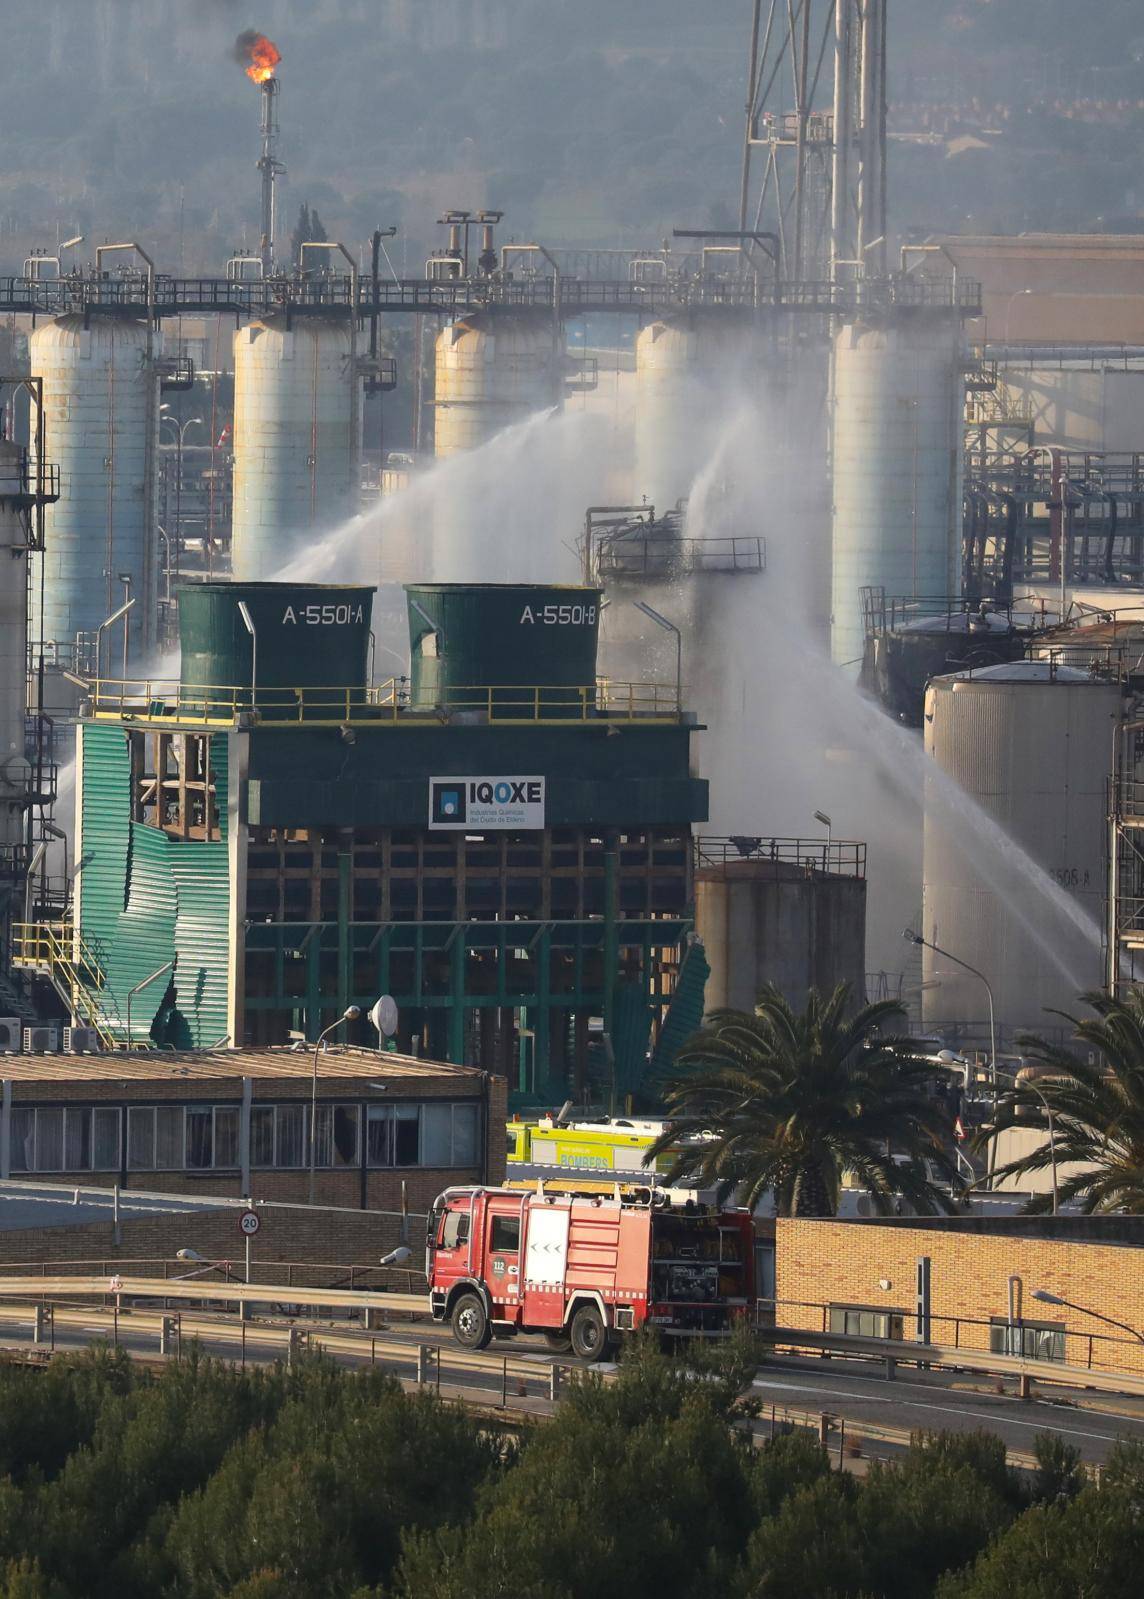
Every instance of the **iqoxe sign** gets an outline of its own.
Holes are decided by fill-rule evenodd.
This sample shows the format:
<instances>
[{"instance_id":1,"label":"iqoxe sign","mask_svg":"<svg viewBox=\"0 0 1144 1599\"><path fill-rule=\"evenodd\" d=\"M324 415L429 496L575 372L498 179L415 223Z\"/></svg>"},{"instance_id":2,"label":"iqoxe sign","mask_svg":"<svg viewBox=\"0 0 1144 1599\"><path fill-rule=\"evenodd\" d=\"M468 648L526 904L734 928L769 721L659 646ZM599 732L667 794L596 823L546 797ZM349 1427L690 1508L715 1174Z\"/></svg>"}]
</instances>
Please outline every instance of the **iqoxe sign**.
<instances>
[{"instance_id":1,"label":"iqoxe sign","mask_svg":"<svg viewBox=\"0 0 1144 1599\"><path fill-rule=\"evenodd\" d=\"M503 830L542 829L545 824L545 778L536 776L459 776L431 778L429 788L429 829Z\"/></svg>"}]
</instances>

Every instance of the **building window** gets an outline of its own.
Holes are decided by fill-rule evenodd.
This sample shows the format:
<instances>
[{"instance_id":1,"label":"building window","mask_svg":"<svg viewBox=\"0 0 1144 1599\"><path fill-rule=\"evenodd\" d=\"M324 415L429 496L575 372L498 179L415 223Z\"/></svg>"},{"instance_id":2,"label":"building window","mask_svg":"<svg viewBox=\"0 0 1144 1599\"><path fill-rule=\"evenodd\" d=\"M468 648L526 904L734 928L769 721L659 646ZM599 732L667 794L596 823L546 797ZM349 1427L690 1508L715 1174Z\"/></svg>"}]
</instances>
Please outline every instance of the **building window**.
<instances>
[{"instance_id":1,"label":"building window","mask_svg":"<svg viewBox=\"0 0 1144 1599\"><path fill-rule=\"evenodd\" d=\"M853 1336L900 1340L904 1338L905 1312L865 1306L830 1305L828 1332Z\"/></svg>"},{"instance_id":2,"label":"building window","mask_svg":"<svg viewBox=\"0 0 1144 1599\"><path fill-rule=\"evenodd\" d=\"M1010 1322L1007 1317L992 1317L990 1324L990 1352L1015 1355L1044 1360L1065 1361L1065 1327L1063 1322L1026 1321Z\"/></svg>"},{"instance_id":3,"label":"building window","mask_svg":"<svg viewBox=\"0 0 1144 1599\"><path fill-rule=\"evenodd\" d=\"M315 1164L324 1168L352 1167L358 1163L359 1112L357 1106L331 1105L318 1105L315 1122Z\"/></svg>"},{"instance_id":4,"label":"building window","mask_svg":"<svg viewBox=\"0 0 1144 1599\"><path fill-rule=\"evenodd\" d=\"M419 1166L440 1168L471 1167L479 1165L479 1106L475 1103L426 1102L421 1104L370 1105L367 1109L367 1164L371 1167L402 1167Z\"/></svg>"},{"instance_id":5,"label":"building window","mask_svg":"<svg viewBox=\"0 0 1144 1599\"><path fill-rule=\"evenodd\" d=\"M12 1109L10 1163L12 1172L73 1172L118 1170L120 1161L120 1118L118 1109L83 1107L46 1107L37 1109L22 1107Z\"/></svg>"},{"instance_id":6,"label":"building window","mask_svg":"<svg viewBox=\"0 0 1144 1599\"><path fill-rule=\"evenodd\" d=\"M221 1106L197 1105L193 1106L128 1107L128 1168L133 1171L228 1170L239 1167L239 1108L233 1105Z\"/></svg>"},{"instance_id":7,"label":"building window","mask_svg":"<svg viewBox=\"0 0 1144 1599\"><path fill-rule=\"evenodd\" d=\"M192 1170L229 1169L239 1167L239 1108L235 1106L197 1106L186 1108L186 1167Z\"/></svg>"},{"instance_id":8,"label":"building window","mask_svg":"<svg viewBox=\"0 0 1144 1599\"><path fill-rule=\"evenodd\" d=\"M254 1106L251 1115L251 1165L256 1168L298 1169L309 1165L309 1108L300 1104ZM359 1159L360 1111L357 1105L318 1105L315 1127L315 1165L320 1168L343 1168L357 1166Z\"/></svg>"},{"instance_id":9,"label":"building window","mask_svg":"<svg viewBox=\"0 0 1144 1599\"><path fill-rule=\"evenodd\" d=\"M284 1105L276 1107L276 1166L287 1169L301 1168L304 1163L305 1122L305 1107L301 1105Z\"/></svg>"},{"instance_id":10,"label":"building window","mask_svg":"<svg viewBox=\"0 0 1144 1599\"><path fill-rule=\"evenodd\" d=\"M478 1107L474 1104L445 1104L429 1102L422 1107L421 1148L420 1164L431 1167L465 1167L479 1164L479 1128Z\"/></svg>"}]
</instances>

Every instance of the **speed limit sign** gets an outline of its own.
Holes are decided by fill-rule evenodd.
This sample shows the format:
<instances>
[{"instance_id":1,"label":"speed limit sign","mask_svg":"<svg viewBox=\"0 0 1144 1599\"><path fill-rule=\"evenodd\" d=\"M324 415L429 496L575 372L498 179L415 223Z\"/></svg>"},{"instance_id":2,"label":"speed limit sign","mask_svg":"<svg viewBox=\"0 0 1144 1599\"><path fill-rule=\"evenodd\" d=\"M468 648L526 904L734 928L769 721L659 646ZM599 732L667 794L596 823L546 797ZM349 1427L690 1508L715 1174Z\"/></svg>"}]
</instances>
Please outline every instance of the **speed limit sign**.
<instances>
[{"instance_id":1,"label":"speed limit sign","mask_svg":"<svg viewBox=\"0 0 1144 1599\"><path fill-rule=\"evenodd\" d=\"M239 1218L239 1228L241 1233L248 1238L255 1236L260 1229L261 1223L260 1218L257 1213L251 1210L245 1210Z\"/></svg>"}]
</instances>

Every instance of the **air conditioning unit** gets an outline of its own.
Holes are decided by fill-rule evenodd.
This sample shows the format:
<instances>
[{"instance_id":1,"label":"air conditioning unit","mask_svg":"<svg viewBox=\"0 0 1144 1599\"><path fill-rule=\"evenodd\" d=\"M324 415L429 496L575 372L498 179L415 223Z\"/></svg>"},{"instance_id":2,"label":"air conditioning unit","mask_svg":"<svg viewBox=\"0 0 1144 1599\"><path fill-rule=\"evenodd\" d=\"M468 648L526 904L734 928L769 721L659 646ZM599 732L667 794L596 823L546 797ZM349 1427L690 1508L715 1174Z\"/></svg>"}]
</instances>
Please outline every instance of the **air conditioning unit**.
<instances>
[{"instance_id":1,"label":"air conditioning unit","mask_svg":"<svg viewBox=\"0 0 1144 1599\"><path fill-rule=\"evenodd\" d=\"M22 1045L23 1025L19 1017L0 1017L0 1053L9 1054L20 1053Z\"/></svg>"},{"instance_id":2,"label":"air conditioning unit","mask_svg":"<svg viewBox=\"0 0 1144 1599\"><path fill-rule=\"evenodd\" d=\"M97 1053L101 1051L101 1045L99 1035L95 1028L86 1026L65 1026L63 1030L63 1049L65 1053L74 1054Z\"/></svg>"},{"instance_id":3,"label":"air conditioning unit","mask_svg":"<svg viewBox=\"0 0 1144 1599\"><path fill-rule=\"evenodd\" d=\"M42 1025L31 1027L25 1027L23 1031L23 1047L25 1052L38 1053L54 1053L59 1051L60 1038L59 1027Z\"/></svg>"}]
</instances>

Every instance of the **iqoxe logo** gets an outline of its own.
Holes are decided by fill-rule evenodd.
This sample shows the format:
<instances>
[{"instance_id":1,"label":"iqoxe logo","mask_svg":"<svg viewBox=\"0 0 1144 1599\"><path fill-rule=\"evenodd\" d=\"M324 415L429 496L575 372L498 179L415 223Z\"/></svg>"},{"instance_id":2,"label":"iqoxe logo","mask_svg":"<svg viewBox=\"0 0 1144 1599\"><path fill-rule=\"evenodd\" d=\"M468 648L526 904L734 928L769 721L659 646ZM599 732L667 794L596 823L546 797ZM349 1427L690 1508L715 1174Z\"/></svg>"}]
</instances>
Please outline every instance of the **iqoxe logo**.
<instances>
[{"instance_id":1,"label":"iqoxe logo","mask_svg":"<svg viewBox=\"0 0 1144 1599\"><path fill-rule=\"evenodd\" d=\"M537 776L459 776L431 778L429 788L429 825L431 829L468 829L474 831L528 829L539 829L545 826L545 779Z\"/></svg>"}]
</instances>

